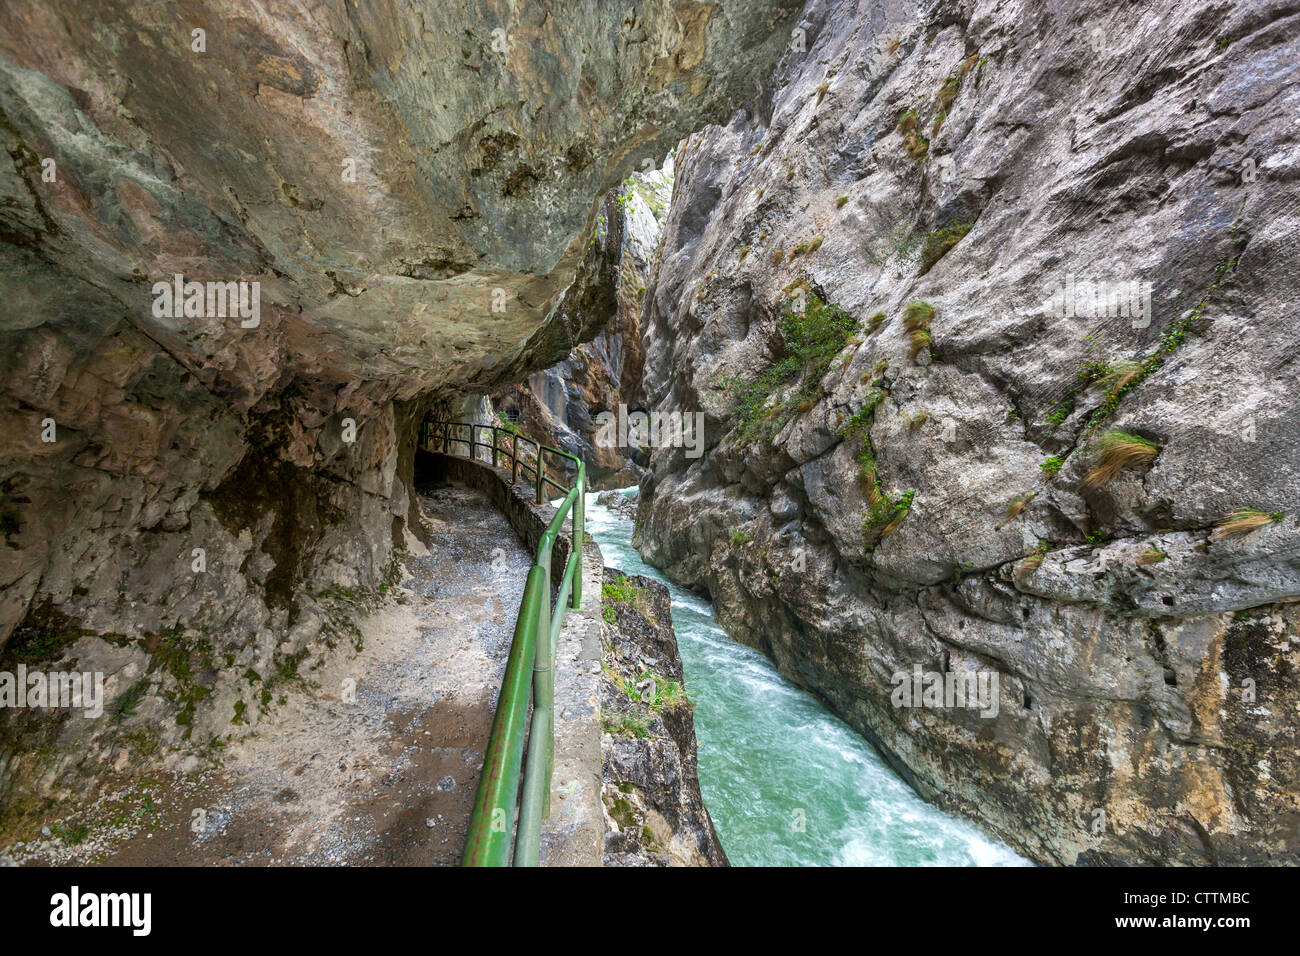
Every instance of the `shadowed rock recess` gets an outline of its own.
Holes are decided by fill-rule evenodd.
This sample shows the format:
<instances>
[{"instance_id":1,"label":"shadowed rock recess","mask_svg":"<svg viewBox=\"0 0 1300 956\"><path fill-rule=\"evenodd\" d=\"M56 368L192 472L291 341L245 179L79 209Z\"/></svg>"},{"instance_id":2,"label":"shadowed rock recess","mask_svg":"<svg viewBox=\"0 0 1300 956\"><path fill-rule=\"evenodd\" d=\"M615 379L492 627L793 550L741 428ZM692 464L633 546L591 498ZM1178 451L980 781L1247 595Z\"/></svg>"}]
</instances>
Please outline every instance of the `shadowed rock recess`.
<instances>
[{"instance_id":1,"label":"shadowed rock recess","mask_svg":"<svg viewBox=\"0 0 1300 956\"><path fill-rule=\"evenodd\" d=\"M1296 54L1300 9L1295 3L812 3L806 8L807 52L788 51L756 109L690 137L677 154L675 194L644 318L648 407L708 410L707 454L692 462L678 449L656 449L641 495L639 547L677 581L709 593L729 634L761 649L874 743L921 793L980 822L1030 857L1053 863L1297 863L1300 850L1300 570L1297 353L1300 303ZM996 716L960 707L898 706L895 680L917 667L935 674L976 671L999 675ZM1138 290L1130 309L1093 306L1085 281ZM1103 482L1109 448L1130 464ZM1236 509L1256 509L1244 525L1220 523Z\"/></svg>"},{"instance_id":2,"label":"shadowed rock recess","mask_svg":"<svg viewBox=\"0 0 1300 956\"><path fill-rule=\"evenodd\" d=\"M421 534L411 481L415 432L427 408L493 389L553 364L602 329L614 298L591 278L620 268L622 215L604 196L633 170L657 164L686 132L727 118L777 60L800 8L795 0L517 3L498 0L289 4L17 1L0 8L0 297L0 392L4 405L0 478L0 649L15 661L53 660L65 651L108 672L110 700L138 673L182 713L184 737L196 745L229 723L229 714L207 715L226 675L291 671L329 634L331 588L374 589L393 566L394 548ZM260 322L155 310L154 282L259 282ZM6 748L2 788L43 770ZM55 748L90 769L113 753Z\"/></svg>"}]
</instances>

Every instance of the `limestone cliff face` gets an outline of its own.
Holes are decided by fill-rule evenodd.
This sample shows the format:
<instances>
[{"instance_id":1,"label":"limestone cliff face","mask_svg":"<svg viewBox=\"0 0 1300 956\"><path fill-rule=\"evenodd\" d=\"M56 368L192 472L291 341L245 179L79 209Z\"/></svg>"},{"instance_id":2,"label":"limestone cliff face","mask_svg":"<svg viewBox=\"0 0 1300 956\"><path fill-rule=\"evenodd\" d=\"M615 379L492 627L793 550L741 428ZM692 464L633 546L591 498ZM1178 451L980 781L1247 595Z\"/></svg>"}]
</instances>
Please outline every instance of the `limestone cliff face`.
<instances>
[{"instance_id":1,"label":"limestone cliff face","mask_svg":"<svg viewBox=\"0 0 1300 956\"><path fill-rule=\"evenodd\" d=\"M423 414L553 365L605 324L599 303L561 300L567 288L609 289L598 277L621 262L621 220L597 230L605 193L647 158L662 156L690 128L728 116L787 43L796 0L530 4L477 0L274 3L14 2L0 12L0 296L7 304L0 322L0 651L29 662L68 653L103 666L120 694L146 671L164 683L157 720L180 714L187 739L207 741L229 728L230 714L205 715L228 675L286 673L331 645L331 600L380 586L394 548L419 532L409 492L414 437ZM157 304L156 282L258 282L257 322L206 311L177 317Z\"/></svg>"},{"instance_id":2,"label":"limestone cliff face","mask_svg":"<svg viewBox=\"0 0 1300 956\"><path fill-rule=\"evenodd\" d=\"M1296 4L943 2L814 2L805 9L806 52L789 51L751 109L683 144L659 268L647 293L645 389L654 408L708 411L706 455L692 462L678 449L657 449L641 492L642 552L681 582L709 592L729 633L762 649L876 744L922 793L981 822L1030 857L1047 862L1300 862L1300 532L1300 393L1297 389L1297 136L1300 78L1290 64L1300 25ZM896 677L919 666L928 673L980 671L1000 678L996 716L958 707L895 706ZM1128 455L1128 465L1103 482L1108 447Z\"/></svg>"},{"instance_id":3,"label":"limestone cliff face","mask_svg":"<svg viewBox=\"0 0 1300 956\"><path fill-rule=\"evenodd\" d=\"M587 303L583 312L591 325L602 325L593 340L577 346L564 360L547 369L532 373L524 383L507 387L492 397L495 409L517 424L524 435L584 458L590 488L621 488L639 482L647 457L644 450L607 441L601 434L601 413L618 414L620 405L632 412L642 407L641 386L644 362L641 325L645 288L658 254L662 218L666 215L672 186L671 156L661 170L634 174L611 195L600 230L618 227L619 237L605 236L614 266L592 277L604 285L599 295L580 280L566 292L562 305L572 300Z\"/></svg>"}]
</instances>

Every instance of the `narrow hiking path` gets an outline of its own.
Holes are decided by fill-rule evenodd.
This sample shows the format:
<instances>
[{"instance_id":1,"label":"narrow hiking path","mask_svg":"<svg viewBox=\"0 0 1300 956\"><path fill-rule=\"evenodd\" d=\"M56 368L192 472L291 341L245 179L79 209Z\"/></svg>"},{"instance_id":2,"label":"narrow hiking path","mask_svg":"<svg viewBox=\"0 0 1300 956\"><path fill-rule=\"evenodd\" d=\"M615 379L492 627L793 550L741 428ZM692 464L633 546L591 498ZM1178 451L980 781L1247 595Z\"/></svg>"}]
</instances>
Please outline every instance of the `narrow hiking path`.
<instances>
[{"instance_id":1,"label":"narrow hiking path","mask_svg":"<svg viewBox=\"0 0 1300 956\"><path fill-rule=\"evenodd\" d=\"M244 739L228 745L217 768L173 778L150 791L144 823L114 847L108 839L89 843L95 861L111 865L456 864L459 859L516 615L531 560L505 517L479 491L447 484L419 496L431 548L406 557L403 580L383 607L360 620L363 649L354 655L340 654L312 675L313 689L299 689ZM70 862L34 854L30 862Z\"/></svg>"}]
</instances>

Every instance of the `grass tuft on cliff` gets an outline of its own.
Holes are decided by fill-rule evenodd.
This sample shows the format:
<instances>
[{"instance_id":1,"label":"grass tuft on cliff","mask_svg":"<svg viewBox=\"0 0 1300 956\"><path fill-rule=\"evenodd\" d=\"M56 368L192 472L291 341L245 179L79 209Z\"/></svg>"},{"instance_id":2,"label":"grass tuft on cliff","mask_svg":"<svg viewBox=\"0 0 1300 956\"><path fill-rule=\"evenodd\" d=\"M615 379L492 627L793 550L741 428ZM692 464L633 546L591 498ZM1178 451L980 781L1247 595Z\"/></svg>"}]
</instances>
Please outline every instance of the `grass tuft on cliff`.
<instances>
[{"instance_id":1,"label":"grass tuft on cliff","mask_svg":"<svg viewBox=\"0 0 1300 956\"><path fill-rule=\"evenodd\" d=\"M1099 438L1099 449L1092 468L1083 480L1084 487L1093 488L1101 487L1119 475L1123 470L1149 463L1159 455L1159 445L1140 436L1114 430Z\"/></svg>"},{"instance_id":2,"label":"grass tuft on cliff","mask_svg":"<svg viewBox=\"0 0 1300 956\"><path fill-rule=\"evenodd\" d=\"M1024 511L1035 496L1034 492L1030 492L1015 499L1008 504L1005 513L1005 522L1011 522Z\"/></svg>"},{"instance_id":3,"label":"grass tuft on cliff","mask_svg":"<svg viewBox=\"0 0 1300 956\"><path fill-rule=\"evenodd\" d=\"M913 159L918 161L925 158L928 152L929 141L919 132L920 120L919 115L915 109L908 109L900 113L897 123L897 129L903 136L905 149Z\"/></svg>"},{"instance_id":4,"label":"grass tuft on cliff","mask_svg":"<svg viewBox=\"0 0 1300 956\"><path fill-rule=\"evenodd\" d=\"M947 112L956 98L960 89L961 82L959 78L955 76L947 76L943 82L938 93L938 101L942 111Z\"/></svg>"},{"instance_id":5,"label":"grass tuft on cliff","mask_svg":"<svg viewBox=\"0 0 1300 956\"><path fill-rule=\"evenodd\" d=\"M935 231L925 233L921 251L918 275L924 275L963 238L967 235L972 227L970 222L955 221Z\"/></svg>"},{"instance_id":6,"label":"grass tuft on cliff","mask_svg":"<svg viewBox=\"0 0 1300 956\"><path fill-rule=\"evenodd\" d=\"M1040 547L1020 561L1013 570L1013 579L1017 582L1022 582L1038 570L1041 566L1045 557L1045 550Z\"/></svg>"},{"instance_id":7,"label":"grass tuft on cliff","mask_svg":"<svg viewBox=\"0 0 1300 956\"><path fill-rule=\"evenodd\" d=\"M754 541L755 535L752 530L737 528L731 528L730 537L731 545L739 547Z\"/></svg>"},{"instance_id":8,"label":"grass tuft on cliff","mask_svg":"<svg viewBox=\"0 0 1300 956\"><path fill-rule=\"evenodd\" d=\"M911 331L929 327L935 314L935 308L930 303L920 300L909 303L904 310L904 323L906 330Z\"/></svg>"},{"instance_id":9,"label":"grass tuft on cliff","mask_svg":"<svg viewBox=\"0 0 1300 956\"><path fill-rule=\"evenodd\" d=\"M639 739L647 737L650 731L649 722L644 718L634 714L618 713L602 715L602 732L614 736L626 737Z\"/></svg>"},{"instance_id":10,"label":"grass tuft on cliff","mask_svg":"<svg viewBox=\"0 0 1300 956\"><path fill-rule=\"evenodd\" d=\"M935 309L930 303L918 300L908 304L904 311L904 326L910 342L909 358L915 360L920 353L931 346L932 338L929 330L931 322L935 314Z\"/></svg>"},{"instance_id":11,"label":"grass tuft on cliff","mask_svg":"<svg viewBox=\"0 0 1300 956\"><path fill-rule=\"evenodd\" d=\"M1138 379L1144 371L1142 363L1134 360L1122 360L1109 365L1104 372L1094 380L1108 394L1124 388Z\"/></svg>"},{"instance_id":12,"label":"grass tuft on cliff","mask_svg":"<svg viewBox=\"0 0 1300 956\"><path fill-rule=\"evenodd\" d=\"M1279 512L1270 513L1255 509L1239 508L1224 516L1216 525L1211 535L1211 540L1220 540L1244 536L1270 524L1282 521L1286 514Z\"/></svg>"},{"instance_id":13,"label":"grass tuft on cliff","mask_svg":"<svg viewBox=\"0 0 1300 956\"><path fill-rule=\"evenodd\" d=\"M909 512L914 498L914 492L910 490L895 498L882 495L876 502L870 504L868 514L864 524L864 532L876 534L877 538L883 538L893 533L899 528Z\"/></svg>"},{"instance_id":14,"label":"grass tuft on cliff","mask_svg":"<svg viewBox=\"0 0 1300 956\"><path fill-rule=\"evenodd\" d=\"M926 158L928 154L929 140L914 130L907 133L904 137L905 148L911 158L918 162Z\"/></svg>"}]
</instances>

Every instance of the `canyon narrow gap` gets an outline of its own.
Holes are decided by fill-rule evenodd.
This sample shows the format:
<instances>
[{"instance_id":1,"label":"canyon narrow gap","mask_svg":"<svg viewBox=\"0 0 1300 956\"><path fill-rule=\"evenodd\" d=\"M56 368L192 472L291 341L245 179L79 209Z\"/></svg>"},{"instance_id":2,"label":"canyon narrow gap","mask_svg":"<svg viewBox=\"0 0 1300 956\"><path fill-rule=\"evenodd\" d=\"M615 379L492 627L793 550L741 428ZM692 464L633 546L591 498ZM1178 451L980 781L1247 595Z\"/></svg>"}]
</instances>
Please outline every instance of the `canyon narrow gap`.
<instances>
[{"instance_id":1,"label":"canyon narrow gap","mask_svg":"<svg viewBox=\"0 0 1300 956\"><path fill-rule=\"evenodd\" d=\"M1039 4L1025 0L358 0L293 3L10 0L0 11L0 529L0 864L24 866L690 866L1279 867L1300 864L1300 146L1300 5L1286 0Z\"/></svg>"}]
</instances>

